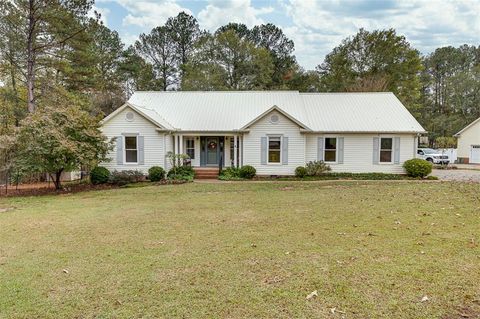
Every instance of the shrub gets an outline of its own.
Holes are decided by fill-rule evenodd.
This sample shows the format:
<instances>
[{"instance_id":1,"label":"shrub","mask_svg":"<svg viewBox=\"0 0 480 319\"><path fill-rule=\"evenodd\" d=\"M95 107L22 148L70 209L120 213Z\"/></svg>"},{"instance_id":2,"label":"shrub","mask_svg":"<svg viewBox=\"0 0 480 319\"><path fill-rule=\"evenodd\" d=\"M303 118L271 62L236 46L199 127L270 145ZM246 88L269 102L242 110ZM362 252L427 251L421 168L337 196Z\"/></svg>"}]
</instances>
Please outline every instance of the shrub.
<instances>
[{"instance_id":1,"label":"shrub","mask_svg":"<svg viewBox=\"0 0 480 319\"><path fill-rule=\"evenodd\" d=\"M240 177L248 179L252 179L256 174L256 170L253 166L247 165L240 167L239 173Z\"/></svg>"},{"instance_id":2,"label":"shrub","mask_svg":"<svg viewBox=\"0 0 480 319\"><path fill-rule=\"evenodd\" d=\"M157 182L163 180L165 177L165 171L162 167L158 166L152 166L148 171L148 176L149 180L153 182Z\"/></svg>"},{"instance_id":3,"label":"shrub","mask_svg":"<svg viewBox=\"0 0 480 319\"><path fill-rule=\"evenodd\" d=\"M418 177L423 178L429 175L432 171L432 167L433 167L432 163L422 159L414 158L416 159L411 159L404 162L403 167L404 167L406 171L408 176L413 177Z\"/></svg>"},{"instance_id":4,"label":"shrub","mask_svg":"<svg viewBox=\"0 0 480 319\"><path fill-rule=\"evenodd\" d=\"M195 174L193 168L190 166L181 166L177 167L174 167L168 171L167 175L168 179L173 180L180 180L189 181L193 180Z\"/></svg>"},{"instance_id":5,"label":"shrub","mask_svg":"<svg viewBox=\"0 0 480 319\"><path fill-rule=\"evenodd\" d=\"M306 168L302 166L298 166L295 170L295 176L301 178L305 177L307 174L307 170Z\"/></svg>"},{"instance_id":6,"label":"shrub","mask_svg":"<svg viewBox=\"0 0 480 319\"><path fill-rule=\"evenodd\" d=\"M319 176L326 172L330 171L331 169L329 165L324 163L323 161L311 161L309 162L308 162L305 168L306 170L306 175L311 176Z\"/></svg>"},{"instance_id":7,"label":"shrub","mask_svg":"<svg viewBox=\"0 0 480 319\"><path fill-rule=\"evenodd\" d=\"M223 169L219 175L219 179L224 180L230 180L241 179L240 174L240 169L235 167L230 167Z\"/></svg>"},{"instance_id":8,"label":"shrub","mask_svg":"<svg viewBox=\"0 0 480 319\"><path fill-rule=\"evenodd\" d=\"M145 176L141 171L135 170L126 170L124 171L115 171L111 174L110 179L110 183L121 186L126 184L139 182L143 180L144 180Z\"/></svg>"},{"instance_id":9,"label":"shrub","mask_svg":"<svg viewBox=\"0 0 480 319\"><path fill-rule=\"evenodd\" d=\"M98 167L93 168L91 172L90 173L90 179L91 183L95 185L100 184L104 184L109 182L110 176L111 175L109 170L104 167L96 166Z\"/></svg>"}]
</instances>

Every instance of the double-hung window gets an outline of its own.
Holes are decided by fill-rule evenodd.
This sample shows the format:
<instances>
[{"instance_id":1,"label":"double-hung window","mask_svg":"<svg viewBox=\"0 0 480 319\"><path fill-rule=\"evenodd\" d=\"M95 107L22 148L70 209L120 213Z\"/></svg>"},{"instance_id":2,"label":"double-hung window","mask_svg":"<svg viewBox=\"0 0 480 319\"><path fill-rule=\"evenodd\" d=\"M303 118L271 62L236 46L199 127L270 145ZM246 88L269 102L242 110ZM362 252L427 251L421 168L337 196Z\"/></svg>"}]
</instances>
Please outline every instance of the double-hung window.
<instances>
[{"instance_id":1,"label":"double-hung window","mask_svg":"<svg viewBox=\"0 0 480 319\"><path fill-rule=\"evenodd\" d=\"M337 158L337 138L333 137L327 137L325 138L324 157L324 161L327 162L336 162Z\"/></svg>"},{"instance_id":2,"label":"double-hung window","mask_svg":"<svg viewBox=\"0 0 480 319\"><path fill-rule=\"evenodd\" d=\"M195 157L195 142L194 138L188 138L185 140L186 148L186 153L189 157L190 159L194 159Z\"/></svg>"},{"instance_id":3,"label":"double-hung window","mask_svg":"<svg viewBox=\"0 0 480 319\"><path fill-rule=\"evenodd\" d=\"M138 136L125 136L125 163L137 163L138 161L137 137Z\"/></svg>"},{"instance_id":4,"label":"double-hung window","mask_svg":"<svg viewBox=\"0 0 480 319\"><path fill-rule=\"evenodd\" d=\"M281 163L281 137L279 136L269 136L268 139L268 163Z\"/></svg>"},{"instance_id":5,"label":"double-hung window","mask_svg":"<svg viewBox=\"0 0 480 319\"><path fill-rule=\"evenodd\" d=\"M380 160L379 158L380 163L392 163L393 157L393 138L380 138Z\"/></svg>"}]
</instances>

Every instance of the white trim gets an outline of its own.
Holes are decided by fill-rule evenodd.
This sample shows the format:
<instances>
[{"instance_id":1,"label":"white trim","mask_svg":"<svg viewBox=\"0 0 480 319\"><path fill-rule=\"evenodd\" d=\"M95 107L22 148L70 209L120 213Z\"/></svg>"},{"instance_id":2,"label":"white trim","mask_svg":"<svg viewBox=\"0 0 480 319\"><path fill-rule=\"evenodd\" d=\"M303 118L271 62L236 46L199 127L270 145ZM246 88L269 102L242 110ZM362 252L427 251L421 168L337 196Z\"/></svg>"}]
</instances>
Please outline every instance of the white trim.
<instances>
[{"instance_id":1,"label":"white trim","mask_svg":"<svg viewBox=\"0 0 480 319\"><path fill-rule=\"evenodd\" d=\"M469 124L457 133L453 135L455 136L453 137L459 137L463 132L467 130L478 122L480 121L480 118L479 118L475 120Z\"/></svg>"},{"instance_id":2,"label":"white trim","mask_svg":"<svg viewBox=\"0 0 480 319\"><path fill-rule=\"evenodd\" d=\"M123 151L123 164L126 165L138 165L138 138L139 134L137 133L122 133L123 139L123 146L124 144ZM127 162L126 159L126 154L127 150L126 143L126 138L128 137L135 137L136 143L136 148L134 149L127 149L130 151L136 150L136 161L134 162Z\"/></svg>"},{"instance_id":3,"label":"white trim","mask_svg":"<svg viewBox=\"0 0 480 319\"><path fill-rule=\"evenodd\" d=\"M381 165L389 165L394 164L394 159L395 153L394 155L395 149L394 140L394 136L379 136L379 140L378 159L378 164ZM381 145L382 139L390 139L392 140L391 157L391 161L389 162L382 162L381 159L381 155L382 149Z\"/></svg>"},{"instance_id":4,"label":"white trim","mask_svg":"<svg viewBox=\"0 0 480 319\"><path fill-rule=\"evenodd\" d=\"M104 125L118 114L128 107L143 117L148 121L152 123L161 129L164 130L168 129L167 124L163 125L156 121L146 114L138 107L128 102L123 105L110 114L100 121L100 122L102 126Z\"/></svg>"},{"instance_id":5,"label":"white trim","mask_svg":"<svg viewBox=\"0 0 480 319\"><path fill-rule=\"evenodd\" d=\"M311 129L301 122L296 119L286 112L282 110L282 109L275 105L269 109L261 114L245 125L240 128L241 131L246 129L253 124L261 119L268 114L275 110L277 111L302 128L307 131L311 131Z\"/></svg>"},{"instance_id":6,"label":"white trim","mask_svg":"<svg viewBox=\"0 0 480 319\"><path fill-rule=\"evenodd\" d=\"M282 156L283 150L282 152L283 146L282 148L283 142L283 135L281 134L267 134L267 165L282 165ZM270 162L269 158L270 146L270 138L280 138L280 147L279 149L280 153L279 162Z\"/></svg>"},{"instance_id":7,"label":"white trim","mask_svg":"<svg viewBox=\"0 0 480 319\"><path fill-rule=\"evenodd\" d=\"M338 164L338 136L328 135L323 137L323 161L324 163L333 164ZM326 151L333 151L333 149L327 150L326 145L326 139L328 138L335 138L336 142L335 143L335 161L328 161L324 160L326 159L325 153L326 155Z\"/></svg>"}]
</instances>

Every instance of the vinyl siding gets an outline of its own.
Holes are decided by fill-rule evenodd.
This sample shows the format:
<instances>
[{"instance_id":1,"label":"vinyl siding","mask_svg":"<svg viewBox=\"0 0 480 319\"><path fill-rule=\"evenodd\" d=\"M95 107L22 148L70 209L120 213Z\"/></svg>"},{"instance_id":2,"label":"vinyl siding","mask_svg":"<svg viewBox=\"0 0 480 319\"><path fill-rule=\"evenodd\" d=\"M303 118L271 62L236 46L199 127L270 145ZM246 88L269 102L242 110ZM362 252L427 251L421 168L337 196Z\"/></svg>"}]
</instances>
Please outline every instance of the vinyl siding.
<instances>
[{"instance_id":1,"label":"vinyl siding","mask_svg":"<svg viewBox=\"0 0 480 319\"><path fill-rule=\"evenodd\" d=\"M296 167L305 165L305 135L300 134L300 127L277 111L273 111L268 114L259 120L250 127L250 132L244 135L243 148L243 165L251 165L255 167L258 175L293 175ZM289 138L288 145L288 165L272 164L261 164L261 138L269 135L281 135ZM270 117L275 114L279 117L278 123L274 124L270 123Z\"/></svg>"},{"instance_id":2,"label":"vinyl siding","mask_svg":"<svg viewBox=\"0 0 480 319\"><path fill-rule=\"evenodd\" d=\"M143 165L129 164L118 165L116 158L116 146L109 154L111 161L101 164L111 171L116 170L140 170L146 174L151 166L165 166L165 137L163 133L156 131L156 126L136 112L129 108L126 108L102 126L102 132L109 138L117 137L127 133L134 134L138 134L144 137L144 156L145 160ZM134 120L130 122L125 119L125 114L130 111L135 112Z\"/></svg>"},{"instance_id":3,"label":"vinyl siding","mask_svg":"<svg viewBox=\"0 0 480 319\"><path fill-rule=\"evenodd\" d=\"M471 145L480 145L480 121L479 121L461 133L460 137L458 138L457 153L457 157L470 158L471 152Z\"/></svg>"},{"instance_id":4,"label":"vinyl siding","mask_svg":"<svg viewBox=\"0 0 480 319\"><path fill-rule=\"evenodd\" d=\"M344 172L359 173L372 172L395 173L405 173L402 166L404 161L414 158L416 136L412 134L393 135L365 134L326 134L322 135L306 134L306 162L317 160L317 139L319 136L344 137L344 164L339 164L333 163L329 164L333 172ZM400 164L373 164L373 137L395 137L400 136Z\"/></svg>"}]
</instances>

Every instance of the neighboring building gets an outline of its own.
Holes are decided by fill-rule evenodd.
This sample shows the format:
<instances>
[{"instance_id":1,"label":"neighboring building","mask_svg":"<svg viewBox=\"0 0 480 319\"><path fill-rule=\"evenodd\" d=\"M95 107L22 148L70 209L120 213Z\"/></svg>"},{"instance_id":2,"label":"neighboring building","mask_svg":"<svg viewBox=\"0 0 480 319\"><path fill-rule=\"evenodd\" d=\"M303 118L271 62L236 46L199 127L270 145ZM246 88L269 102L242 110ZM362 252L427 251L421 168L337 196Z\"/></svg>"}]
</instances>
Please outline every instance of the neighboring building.
<instances>
[{"instance_id":1,"label":"neighboring building","mask_svg":"<svg viewBox=\"0 0 480 319\"><path fill-rule=\"evenodd\" d=\"M226 91L220 92L136 92L127 103L109 115L102 121L104 134L109 137L116 137L116 148L110 155L113 161L103 164L110 170L136 169L145 172L152 166L159 165L168 170L170 165L166 157L168 151L189 154L193 167L208 167L253 165L259 175L293 175L296 167L303 166L309 161L324 160L335 172L370 172L403 173L402 162L415 157L418 134L426 132L396 97L391 93L300 93L296 91Z\"/></svg>"},{"instance_id":2,"label":"neighboring building","mask_svg":"<svg viewBox=\"0 0 480 319\"><path fill-rule=\"evenodd\" d=\"M470 163L480 163L480 118L479 118L454 135L458 138L457 147L457 152L458 162L467 164Z\"/></svg>"}]
</instances>

